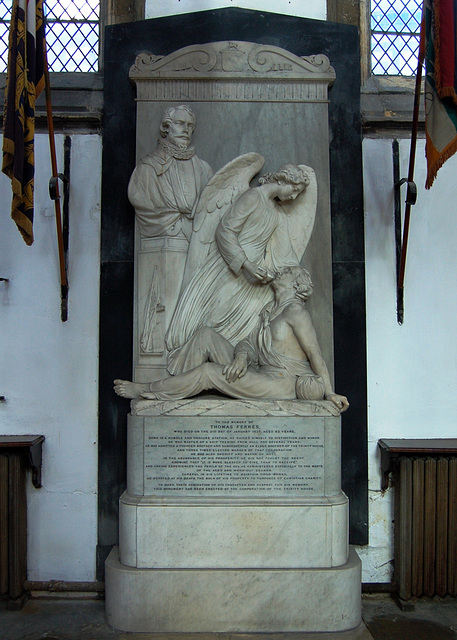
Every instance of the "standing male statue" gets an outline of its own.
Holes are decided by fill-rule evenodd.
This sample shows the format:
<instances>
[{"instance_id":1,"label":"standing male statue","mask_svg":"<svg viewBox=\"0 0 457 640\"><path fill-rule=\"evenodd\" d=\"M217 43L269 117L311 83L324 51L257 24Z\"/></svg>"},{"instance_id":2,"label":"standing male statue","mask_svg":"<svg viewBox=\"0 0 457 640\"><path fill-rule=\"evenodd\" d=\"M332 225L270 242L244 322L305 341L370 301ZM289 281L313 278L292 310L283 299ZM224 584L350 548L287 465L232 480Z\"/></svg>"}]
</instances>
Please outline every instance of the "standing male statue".
<instances>
[{"instance_id":1,"label":"standing male statue","mask_svg":"<svg viewBox=\"0 0 457 640\"><path fill-rule=\"evenodd\" d=\"M130 179L128 190L129 199L135 210L139 233L137 254L136 317L136 327L135 366L158 367L161 373L166 364L164 337L178 300L192 231L192 220L194 207L202 191L213 173L209 165L197 157L191 141L196 122L195 115L187 105L171 106L164 112L161 123L157 149L139 161Z\"/></svg>"},{"instance_id":2,"label":"standing male statue","mask_svg":"<svg viewBox=\"0 0 457 640\"><path fill-rule=\"evenodd\" d=\"M195 116L191 109L185 105L167 108L163 115L157 149L140 160L131 177L128 189L129 200L135 208L140 231L142 237L153 237L165 235L174 236L184 235L189 242L192 229L191 216L195 202L213 173L209 165L197 156L194 147L190 145L196 122Z\"/></svg>"}]
</instances>

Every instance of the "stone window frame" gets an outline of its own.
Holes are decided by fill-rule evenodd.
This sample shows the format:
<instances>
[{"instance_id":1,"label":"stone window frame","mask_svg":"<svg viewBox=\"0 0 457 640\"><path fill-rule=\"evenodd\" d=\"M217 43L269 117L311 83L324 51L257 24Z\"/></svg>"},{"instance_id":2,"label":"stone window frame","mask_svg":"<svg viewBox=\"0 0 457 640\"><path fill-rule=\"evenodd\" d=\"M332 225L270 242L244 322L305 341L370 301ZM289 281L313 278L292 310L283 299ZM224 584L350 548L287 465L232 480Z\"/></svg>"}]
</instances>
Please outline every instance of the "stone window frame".
<instances>
[{"instance_id":1,"label":"stone window frame","mask_svg":"<svg viewBox=\"0 0 457 640\"><path fill-rule=\"evenodd\" d=\"M364 134L372 135L382 135L393 130L398 135L409 136L411 127L415 86L415 77L371 75L371 0L327 0L327 17L329 21L355 25L359 30L361 73L361 105L363 128ZM419 130L423 130L424 120L423 100L421 100L419 120Z\"/></svg>"}]
</instances>

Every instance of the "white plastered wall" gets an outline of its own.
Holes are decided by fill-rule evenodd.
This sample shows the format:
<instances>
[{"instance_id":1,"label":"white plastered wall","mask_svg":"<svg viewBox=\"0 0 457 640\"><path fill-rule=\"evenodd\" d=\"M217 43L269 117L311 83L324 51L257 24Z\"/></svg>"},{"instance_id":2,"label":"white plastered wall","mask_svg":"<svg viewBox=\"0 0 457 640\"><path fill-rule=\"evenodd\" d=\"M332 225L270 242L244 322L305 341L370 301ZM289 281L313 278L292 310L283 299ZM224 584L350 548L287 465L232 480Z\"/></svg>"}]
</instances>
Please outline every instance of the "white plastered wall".
<instances>
[{"instance_id":1,"label":"white plastered wall","mask_svg":"<svg viewBox=\"0 0 457 640\"><path fill-rule=\"evenodd\" d=\"M27 248L9 215L11 191L9 178L0 173L0 200L3 212L0 218L0 277L9 278L9 283L0 282L0 393L7 401L0 404L0 434L43 434L46 438L43 450L43 488L34 489L29 479L27 483L28 518L28 579L39 581L55 580L78 581L94 581L97 537L98 377L98 355L100 235L101 138L97 135L72 135L69 270L69 317L66 323L60 321L60 287L54 206L48 195L48 181L51 174L47 134L38 134L35 139L36 176L35 185L35 243ZM319 19L326 18L326 0L256 0L233 2L229 0L146 0L146 18L234 6ZM59 170L63 170L63 135L56 136Z\"/></svg>"},{"instance_id":2,"label":"white plastered wall","mask_svg":"<svg viewBox=\"0 0 457 640\"><path fill-rule=\"evenodd\" d=\"M457 156L452 157L440 170L431 190L424 190L425 174L424 140L418 140L415 176L418 192L417 204L412 208L404 293L404 322L402 326L397 323L396 308L396 272L394 232L392 139L364 139L364 170L367 319L369 490L369 546L357 549L363 560L363 582L389 582L391 578L393 551L393 488L383 494L380 490L380 460L377 442L381 438L455 438L455 395L457 387L457 350L456 329L457 303L457 218L456 213L457 191ZM407 176L410 142L403 139L400 143L401 177ZM402 213L407 188L402 186Z\"/></svg>"},{"instance_id":3,"label":"white plastered wall","mask_svg":"<svg viewBox=\"0 0 457 640\"><path fill-rule=\"evenodd\" d=\"M11 194L9 180L0 173L0 195L3 213L0 217L0 277L10 277L10 283L0 283L0 395L6 395L6 403L0 405L0 432L12 434L44 433L43 489L34 489L28 481L29 553L29 580L95 580L97 521L98 322L101 141L98 135L72 135L69 274L70 287L69 322L60 322L60 291L53 205L46 192L50 173L47 135L36 136L36 198L35 245L27 248L9 217ZM393 551L393 490L381 494L377 439L392 437L454 437L453 409L457 375L457 342L455 334L457 253L456 184L457 155L444 165L429 193L423 189L425 177L424 142L419 140L416 175L419 190L418 203L413 209L405 286L405 323L400 328L396 319L396 298L391 139L365 139L364 152L367 314L369 466L369 546L357 549L363 561L363 582L388 582L391 578ZM161 3L149 1L149 17L188 11L233 6L231 2L168 0ZM236 2L236 6L287 13L297 3L264 2ZM325 3L305 2L299 16L325 19ZM409 141L401 141L402 177L407 174ZM63 136L57 136L61 171Z\"/></svg>"},{"instance_id":4,"label":"white plastered wall","mask_svg":"<svg viewBox=\"0 0 457 640\"><path fill-rule=\"evenodd\" d=\"M145 18L152 18L200 11L217 9L229 7L237 7L245 9L251 9L309 18L324 20L326 19L326 0L145 0Z\"/></svg>"},{"instance_id":5,"label":"white plastered wall","mask_svg":"<svg viewBox=\"0 0 457 640\"><path fill-rule=\"evenodd\" d=\"M28 580L90 581L95 579L95 557L97 530L98 339L101 141L98 135L72 135L69 260L69 305L68 322L62 323L60 317L60 288L54 205L48 194L48 181L51 174L47 134L38 134L35 140L36 159L34 245L26 246L10 217L11 191L9 178L0 173L0 200L3 206L0 221L0 277L9 278L9 283L0 282L0 392L7 400L0 405L0 433L5 434L43 434L46 438L43 448L43 488L34 489L29 479L27 483L28 517ZM63 135L56 136L59 171L63 170Z\"/></svg>"}]
</instances>

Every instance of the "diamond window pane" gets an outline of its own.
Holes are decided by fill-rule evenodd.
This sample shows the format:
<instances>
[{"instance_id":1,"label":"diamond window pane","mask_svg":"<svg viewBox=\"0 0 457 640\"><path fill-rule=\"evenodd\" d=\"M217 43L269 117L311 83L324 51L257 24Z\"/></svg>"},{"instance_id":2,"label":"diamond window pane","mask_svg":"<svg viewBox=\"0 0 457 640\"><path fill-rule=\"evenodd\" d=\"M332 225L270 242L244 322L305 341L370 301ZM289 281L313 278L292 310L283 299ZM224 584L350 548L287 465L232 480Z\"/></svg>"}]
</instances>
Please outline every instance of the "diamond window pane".
<instances>
[{"instance_id":1,"label":"diamond window pane","mask_svg":"<svg viewBox=\"0 0 457 640\"><path fill-rule=\"evenodd\" d=\"M67 71L71 72L92 71L97 71L98 67L98 25L89 24L59 23L49 23L47 29L46 41L47 39L48 60L49 68L53 71Z\"/></svg>"},{"instance_id":2,"label":"diamond window pane","mask_svg":"<svg viewBox=\"0 0 457 640\"><path fill-rule=\"evenodd\" d=\"M47 0L44 4L46 20L46 38L48 57L49 72L98 72L99 42L99 0ZM6 72L8 52L8 36L11 13L12 0L0 0L0 72Z\"/></svg>"},{"instance_id":3,"label":"diamond window pane","mask_svg":"<svg viewBox=\"0 0 457 640\"><path fill-rule=\"evenodd\" d=\"M5 71L6 69L6 62L8 54L8 48L9 30L8 25L2 24L0 22L0 59L1 61L5 60Z\"/></svg>"},{"instance_id":4,"label":"diamond window pane","mask_svg":"<svg viewBox=\"0 0 457 640\"><path fill-rule=\"evenodd\" d=\"M48 0L46 3L46 16L48 20L63 20L67 21L80 20L93 20L97 21L99 17L99 4L98 0Z\"/></svg>"},{"instance_id":5,"label":"diamond window pane","mask_svg":"<svg viewBox=\"0 0 457 640\"><path fill-rule=\"evenodd\" d=\"M11 3L1 2L0 7L0 20L4 21L8 21L10 20L11 8Z\"/></svg>"},{"instance_id":6,"label":"diamond window pane","mask_svg":"<svg viewBox=\"0 0 457 640\"><path fill-rule=\"evenodd\" d=\"M417 68L417 58L419 45L422 4L422 0L372 0L371 17L371 34L372 74L377 75L397 75L410 76L415 75Z\"/></svg>"}]
</instances>

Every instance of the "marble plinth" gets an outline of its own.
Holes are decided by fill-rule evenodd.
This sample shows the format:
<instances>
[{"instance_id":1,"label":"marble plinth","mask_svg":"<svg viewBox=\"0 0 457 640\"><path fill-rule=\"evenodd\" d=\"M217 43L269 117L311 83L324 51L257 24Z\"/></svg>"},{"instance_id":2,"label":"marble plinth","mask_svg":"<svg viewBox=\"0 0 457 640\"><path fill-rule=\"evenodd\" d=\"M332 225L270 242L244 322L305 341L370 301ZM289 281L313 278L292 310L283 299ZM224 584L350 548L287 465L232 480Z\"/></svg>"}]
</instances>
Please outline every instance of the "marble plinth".
<instances>
[{"instance_id":1,"label":"marble plinth","mask_svg":"<svg viewBox=\"0 0 457 640\"><path fill-rule=\"evenodd\" d=\"M232 501L203 503L183 499L181 504L123 494L120 503L120 559L123 564L134 567L171 569L182 568L230 569L245 568L310 568L339 566L346 563L348 556L348 520L347 497L342 493L336 497L310 500L305 504L295 503L286 504L278 500L257 504L253 501L243 503Z\"/></svg>"},{"instance_id":2,"label":"marble plinth","mask_svg":"<svg viewBox=\"0 0 457 640\"><path fill-rule=\"evenodd\" d=\"M361 564L357 555L352 549L347 563L341 567L321 569L251 569L247 570L213 569L143 569L128 567L119 562L118 549L114 548L106 561L106 611L108 623L119 630L134 632L246 632L333 632L344 631L358 627L361 619L361 598L360 594Z\"/></svg>"},{"instance_id":3,"label":"marble plinth","mask_svg":"<svg viewBox=\"0 0 457 640\"><path fill-rule=\"evenodd\" d=\"M340 419L330 402L308 403L297 401L236 401L205 396L192 402L181 401L133 403L128 423L128 467L127 490L120 499L120 548L113 549L106 563L106 607L108 622L118 629L131 632L187 633L192 632L282 632L335 633L357 628L360 623L360 561L348 545L348 501L340 486Z\"/></svg>"}]
</instances>

